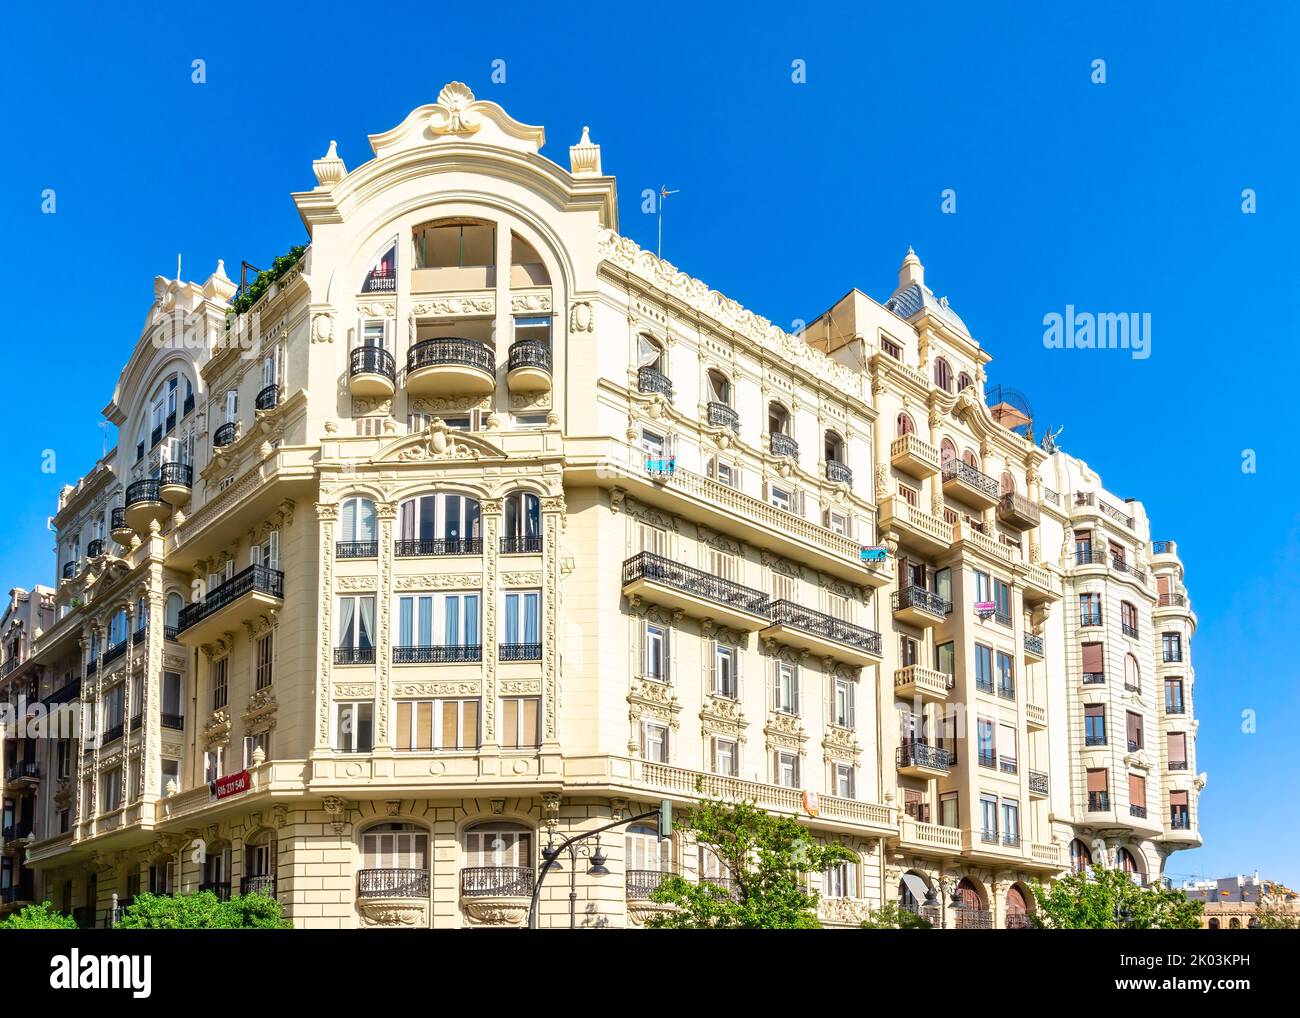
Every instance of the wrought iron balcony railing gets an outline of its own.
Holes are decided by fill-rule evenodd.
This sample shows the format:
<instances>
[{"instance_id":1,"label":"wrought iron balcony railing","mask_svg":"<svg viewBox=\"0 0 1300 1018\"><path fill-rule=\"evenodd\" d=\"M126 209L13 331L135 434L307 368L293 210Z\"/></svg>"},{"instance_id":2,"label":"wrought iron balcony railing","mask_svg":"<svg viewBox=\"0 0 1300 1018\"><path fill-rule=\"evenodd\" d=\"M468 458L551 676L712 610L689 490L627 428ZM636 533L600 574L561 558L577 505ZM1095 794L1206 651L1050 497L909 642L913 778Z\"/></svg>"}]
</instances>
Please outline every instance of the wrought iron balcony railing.
<instances>
[{"instance_id":1,"label":"wrought iron balcony railing","mask_svg":"<svg viewBox=\"0 0 1300 1018\"><path fill-rule=\"evenodd\" d=\"M1141 818L1146 818L1147 814L1147 810L1144 805L1130 804L1129 810L1130 815Z\"/></svg>"},{"instance_id":2,"label":"wrought iron balcony railing","mask_svg":"<svg viewBox=\"0 0 1300 1018\"><path fill-rule=\"evenodd\" d=\"M465 897L531 897L533 890L533 869L525 867L491 866L487 867L469 867L461 869L461 894Z\"/></svg>"},{"instance_id":3,"label":"wrought iron balcony railing","mask_svg":"<svg viewBox=\"0 0 1300 1018\"><path fill-rule=\"evenodd\" d=\"M126 507L147 502L162 502L159 492L159 483L157 479L148 478L134 482L127 487L125 495L125 503Z\"/></svg>"},{"instance_id":4,"label":"wrought iron balcony railing","mask_svg":"<svg viewBox=\"0 0 1300 1018\"><path fill-rule=\"evenodd\" d=\"M379 868L377 869L363 869L358 872L358 896L364 898L384 897L389 898L416 898L427 897L429 893L429 874L427 869L407 868Z\"/></svg>"},{"instance_id":5,"label":"wrought iron balcony railing","mask_svg":"<svg viewBox=\"0 0 1300 1018\"><path fill-rule=\"evenodd\" d=\"M378 557L378 541L338 541L336 545L336 557L340 559L374 558Z\"/></svg>"},{"instance_id":6,"label":"wrought iron balcony railing","mask_svg":"<svg viewBox=\"0 0 1300 1018\"><path fill-rule=\"evenodd\" d=\"M213 446L218 448L227 446L231 444L235 441L238 427L237 422L226 422L221 425L215 430L212 441Z\"/></svg>"},{"instance_id":7,"label":"wrought iron balcony railing","mask_svg":"<svg viewBox=\"0 0 1300 1018\"><path fill-rule=\"evenodd\" d=\"M482 659L482 644L450 644L452 645L405 646L397 645L393 646L393 662L397 664L431 664L476 662Z\"/></svg>"},{"instance_id":8,"label":"wrought iron balcony railing","mask_svg":"<svg viewBox=\"0 0 1300 1018\"><path fill-rule=\"evenodd\" d=\"M956 479L978 490L991 499L999 499L1000 486L998 481L957 457L952 457L942 464L942 477L945 482Z\"/></svg>"},{"instance_id":9,"label":"wrought iron balcony railing","mask_svg":"<svg viewBox=\"0 0 1300 1018\"><path fill-rule=\"evenodd\" d=\"M541 659L541 642L525 643L517 642L515 643L501 643L498 648L498 656L500 661L528 661Z\"/></svg>"},{"instance_id":10,"label":"wrought iron balcony railing","mask_svg":"<svg viewBox=\"0 0 1300 1018\"><path fill-rule=\"evenodd\" d=\"M366 345L354 348L349 355L349 377L360 375L379 375L395 382L396 372L396 362L392 353L382 347Z\"/></svg>"},{"instance_id":11,"label":"wrought iron balcony railing","mask_svg":"<svg viewBox=\"0 0 1300 1018\"><path fill-rule=\"evenodd\" d=\"M848 485L852 485L853 475L852 470L845 464L837 460L830 460L826 462L826 476L828 480L834 483L842 483Z\"/></svg>"},{"instance_id":12,"label":"wrought iron balcony railing","mask_svg":"<svg viewBox=\"0 0 1300 1018\"><path fill-rule=\"evenodd\" d=\"M1088 794L1088 812L1104 812L1110 810L1109 795L1107 791L1090 791Z\"/></svg>"},{"instance_id":13,"label":"wrought iron balcony railing","mask_svg":"<svg viewBox=\"0 0 1300 1018\"><path fill-rule=\"evenodd\" d=\"M511 372L523 368L535 368L552 373L552 350L548 343L538 340L522 340L512 344L509 349L507 370Z\"/></svg>"},{"instance_id":14,"label":"wrought iron balcony railing","mask_svg":"<svg viewBox=\"0 0 1300 1018\"><path fill-rule=\"evenodd\" d=\"M1044 641L1042 636L1031 634L1024 634L1023 643L1025 649L1039 656L1044 656Z\"/></svg>"},{"instance_id":15,"label":"wrought iron balcony railing","mask_svg":"<svg viewBox=\"0 0 1300 1018\"><path fill-rule=\"evenodd\" d=\"M119 506L112 509L111 514L110 531L114 533L125 531L130 529L125 518L125 506Z\"/></svg>"},{"instance_id":16,"label":"wrought iron balcony railing","mask_svg":"<svg viewBox=\"0 0 1300 1018\"><path fill-rule=\"evenodd\" d=\"M543 549L543 535L537 535L523 535L501 536L500 541L500 554L508 554L537 553Z\"/></svg>"},{"instance_id":17,"label":"wrought iron balcony railing","mask_svg":"<svg viewBox=\"0 0 1300 1018\"><path fill-rule=\"evenodd\" d=\"M254 400L255 409L265 411L274 409L279 403L279 386L273 383L265 387L258 392Z\"/></svg>"},{"instance_id":18,"label":"wrought iron balcony railing","mask_svg":"<svg viewBox=\"0 0 1300 1018\"><path fill-rule=\"evenodd\" d=\"M896 754L898 767L921 766L934 769L947 770L953 763L952 754L945 748L933 746L916 740L907 740L898 747Z\"/></svg>"},{"instance_id":19,"label":"wrought iron balcony railing","mask_svg":"<svg viewBox=\"0 0 1300 1018\"><path fill-rule=\"evenodd\" d=\"M674 874L670 871L630 869L626 871L626 898L634 900L648 900L662 884L666 878Z\"/></svg>"},{"instance_id":20,"label":"wrought iron balcony railing","mask_svg":"<svg viewBox=\"0 0 1300 1018\"><path fill-rule=\"evenodd\" d=\"M770 449L773 455L797 459L799 454L798 442L790 436L776 431L770 437Z\"/></svg>"},{"instance_id":21,"label":"wrought iron balcony railing","mask_svg":"<svg viewBox=\"0 0 1300 1018\"><path fill-rule=\"evenodd\" d=\"M1170 820L1170 825L1172 829L1179 830L1190 830L1190 812L1171 809Z\"/></svg>"},{"instance_id":22,"label":"wrought iron balcony railing","mask_svg":"<svg viewBox=\"0 0 1300 1018\"><path fill-rule=\"evenodd\" d=\"M711 400L706 406L706 423L711 426L728 428L734 432L740 432L740 419L736 410L727 404Z\"/></svg>"},{"instance_id":23,"label":"wrought iron balcony railing","mask_svg":"<svg viewBox=\"0 0 1300 1018\"><path fill-rule=\"evenodd\" d=\"M482 554L482 538L446 538L409 540L399 540L395 542L395 553L397 557L414 557Z\"/></svg>"},{"instance_id":24,"label":"wrought iron balcony railing","mask_svg":"<svg viewBox=\"0 0 1300 1018\"><path fill-rule=\"evenodd\" d=\"M104 540L99 538L89 541L87 548L87 558L93 558L102 555L104 550Z\"/></svg>"},{"instance_id":25,"label":"wrought iron balcony railing","mask_svg":"<svg viewBox=\"0 0 1300 1018\"><path fill-rule=\"evenodd\" d=\"M1095 612L1081 612L1079 626L1081 627L1099 627L1103 624L1101 612L1097 611Z\"/></svg>"},{"instance_id":26,"label":"wrought iron balcony railing","mask_svg":"<svg viewBox=\"0 0 1300 1018\"><path fill-rule=\"evenodd\" d=\"M459 337L448 337L424 340L413 345L408 352L407 373L429 367L454 365L472 367L490 374L495 373L495 353L492 347L482 341Z\"/></svg>"},{"instance_id":27,"label":"wrought iron balcony railing","mask_svg":"<svg viewBox=\"0 0 1300 1018\"><path fill-rule=\"evenodd\" d=\"M638 368L637 378L638 390L643 393L657 393L671 398L673 393L671 380L659 370L648 366Z\"/></svg>"},{"instance_id":28,"label":"wrought iron balcony railing","mask_svg":"<svg viewBox=\"0 0 1300 1018\"><path fill-rule=\"evenodd\" d=\"M334 651L334 664L339 665L351 665L374 664L376 657L375 646L362 647L358 646L346 646L344 647L336 647Z\"/></svg>"},{"instance_id":29,"label":"wrought iron balcony railing","mask_svg":"<svg viewBox=\"0 0 1300 1018\"><path fill-rule=\"evenodd\" d=\"M909 585L894 592L891 596L891 606L894 613L909 608L918 608L941 619L952 611L952 603L926 588L915 585Z\"/></svg>"},{"instance_id":30,"label":"wrought iron balcony railing","mask_svg":"<svg viewBox=\"0 0 1300 1018\"><path fill-rule=\"evenodd\" d=\"M272 897L276 897L276 877L272 875L252 875L241 878L240 884L240 895L246 895L256 893Z\"/></svg>"},{"instance_id":31,"label":"wrought iron balcony railing","mask_svg":"<svg viewBox=\"0 0 1300 1018\"><path fill-rule=\"evenodd\" d=\"M1049 777L1048 773L1030 769L1027 773L1029 791L1047 796L1049 792Z\"/></svg>"},{"instance_id":32,"label":"wrought iron balcony railing","mask_svg":"<svg viewBox=\"0 0 1300 1018\"><path fill-rule=\"evenodd\" d=\"M875 655L882 654L882 639L880 633L860 627L812 610L788 600L782 599L770 602L770 613L773 625L785 625Z\"/></svg>"},{"instance_id":33,"label":"wrought iron balcony railing","mask_svg":"<svg viewBox=\"0 0 1300 1018\"><path fill-rule=\"evenodd\" d=\"M769 597L765 593L682 564L674 560L649 552L642 552L625 561L622 570L622 582L624 586L642 578L716 603L732 606L756 615L770 616Z\"/></svg>"},{"instance_id":34,"label":"wrought iron balcony railing","mask_svg":"<svg viewBox=\"0 0 1300 1018\"><path fill-rule=\"evenodd\" d=\"M182 632L248 593L255 591L277 598L283 598L283 572L263 565L253 565L238 573L228 581L209 591L203 601L190 604L181 610L176 631Z\"/></svg>"}]
</instances>

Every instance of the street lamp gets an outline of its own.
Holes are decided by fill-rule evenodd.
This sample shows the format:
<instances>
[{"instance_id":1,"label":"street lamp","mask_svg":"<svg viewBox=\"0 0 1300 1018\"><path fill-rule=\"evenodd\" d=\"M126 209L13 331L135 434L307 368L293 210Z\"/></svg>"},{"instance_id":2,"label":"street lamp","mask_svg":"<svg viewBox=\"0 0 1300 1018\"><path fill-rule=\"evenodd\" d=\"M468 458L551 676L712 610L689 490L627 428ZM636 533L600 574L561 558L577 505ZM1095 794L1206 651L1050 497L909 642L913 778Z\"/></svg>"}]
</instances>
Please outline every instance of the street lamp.
<instances>
[{"instance_id":1,"label":"street lamp","mask_svg":"<svg viewBox=\"0 0 1300 1018\"><path fill-rule=\"evenodd\" d=\"M591 863L587 870L589 876L605 876L610 872L605 865L606 859L600 847L600 835L596 834L594 846L571 841L567 842L567 851L570 859L569 874L570 929L576 929L576 903L577 897L576 884L577 862L578 857L590 858ZM542 849L543 863L543 874L549 869L564 869L558 859L563 846L557 847L554 843L554 833L552 830L547 846Z\"/></svg>"},{"instance_id":2,"label":"street lamp","mask_svg":"<svg viewBox=\"0 0 1300 1018\"><path fill-rule=\"evenodd\" d=\"M964 905L960 890L960 881L955 878L945 878L941 876L935 880L941 892L951 900L945 902L941 914L941 927L946 925L946 912L949 907L956 911L962 909ZM938 898L932 887L925 896L925 907L932 909L939 905Z\"/></svg>"}]
</instances>

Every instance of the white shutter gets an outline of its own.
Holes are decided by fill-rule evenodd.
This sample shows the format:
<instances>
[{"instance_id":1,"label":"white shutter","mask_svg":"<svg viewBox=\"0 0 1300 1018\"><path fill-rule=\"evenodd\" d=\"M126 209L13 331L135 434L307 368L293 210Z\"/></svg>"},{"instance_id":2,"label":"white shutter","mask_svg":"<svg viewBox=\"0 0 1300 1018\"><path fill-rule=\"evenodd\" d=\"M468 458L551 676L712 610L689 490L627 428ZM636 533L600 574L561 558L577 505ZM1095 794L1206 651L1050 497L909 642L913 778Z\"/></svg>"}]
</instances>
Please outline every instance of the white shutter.
<instances>
[{"instance_id":1,"label":"white shutter","mask_svg":"<svg viewBox=\"0 0 1300 1018\"><path fill-rule=\"evenodd\" d=\"M346 542L356 541L356 532L357 500L350 498L343 502L339 518L339 539Z\"/></svg>"},{"instance_id":2,"label":"white shutter","mask_svg":"<svg viewBox=\"0 0 1300 1018\"><path fill-rule=\"evenodd\" d=\"M232 579L234 575L234 566L235 564L234 559L228 559L225 564L224 573L224 578L226 582Z\"/></svg>"},{"instance_id":3,"label":"white shutter","mask_svg":"<svg viewBox=\"0 0 1300 1018\"><path fill-rule=\"evenodd\" d=\"M262 564L261 545L254 544L250 550L250 564L254 566Z\"/></svg>"},{"instance_id":4,"label":"white shutter","mask_svg":"<svg viewBox=\"0 0 1300 1018\"><path fill-rule=\"evenodd\" d=\"M226 423L234 423L238 418L238 391L232 389L227 392L226 397Z\"/></svg>"},{"instance_id":5,"label":"white shutter","mask_svg":"<svg viewBox=\"0 0 1300 1018\"><path fill-rule=\"evenodd\" d=\"M278 530L274 530L270 532L269 541L269 559L266 564L273 570L279 570L279 537Z\"/></svg>"}]
</instances>

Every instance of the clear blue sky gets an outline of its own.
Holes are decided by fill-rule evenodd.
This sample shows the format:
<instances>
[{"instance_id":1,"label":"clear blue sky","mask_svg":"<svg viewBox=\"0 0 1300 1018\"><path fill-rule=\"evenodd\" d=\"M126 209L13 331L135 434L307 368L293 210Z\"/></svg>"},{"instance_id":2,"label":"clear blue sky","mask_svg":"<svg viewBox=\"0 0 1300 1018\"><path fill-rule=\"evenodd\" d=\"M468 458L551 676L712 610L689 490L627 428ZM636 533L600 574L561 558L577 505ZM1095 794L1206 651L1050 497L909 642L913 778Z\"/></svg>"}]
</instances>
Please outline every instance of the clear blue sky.
<instances>
[{"instance_id":1,"label":"clear blue sky","mask_svg":"<svg viewBox=\"0 0 1300 1018\"><path fill-rule=\"evenodd\" d=\"M746 5L727 16L698 5L578 8L560 24L533 5L497 5L481 20L470 7L392 3L295 13L293 4L226 5L198 16L169 4L152 13L54 4L18 4L6 14L0 61L6 116L0 165L0 280L8 317L0 385L10 425L0 453L8 522L0 531L0 587L53 579L47 522L59 485L76 480L101 453L100 413L141 326L155 274L174 274L178 250L190 277L202 279L222 256L234 275L242 258L261 266L306 235L288 193L314 185L311 163L334 137L349 167L368 159L367 134L389 129L454 78L548 132L547 154L563 165L584 123L602 146L604 169L619 176L622 232L653 248L656 224L639 210L643 188L676 187L665 234L665 257L779 324L812 318L853 285L883 300L909 243L994 359L991 378L1025 391L1040 422L1066 425L1061 444L1096 467L1113 490L1145 500L1158 537L1178 539L1200 623L1194 646L1200 766L1210 774L1200 813L1206 848L1171 859L1173 874L1260 872L1300 885L1295 620L1300 611L1293 410L1281 383L1297 369L1297 13L1282 6L1088 4L1046 17L1039 4L844 5ZM1042 317L1069 304L1098 311L1150 311L1154 355L1045 350ZM39 214L43 189L56 189L57 214ZM957 214L940 214L942 189L957 191ZM1258 213L1241 214L1242 189L1257 190ZM207 84L191 84L192 60L206 60ZM1256 450L1258 473L1242 474L1242 450ZM1106 85L1089 81L1093 60L1106 60ZM793 60L806 61L807 84L791 83ZM56 451L57 473L40 472L44 449ZM1242 733L1242 710L1256 711L1257 733ZM490 83L495 59L505 60L506 83Z\"/></svg>"}]
</instances>

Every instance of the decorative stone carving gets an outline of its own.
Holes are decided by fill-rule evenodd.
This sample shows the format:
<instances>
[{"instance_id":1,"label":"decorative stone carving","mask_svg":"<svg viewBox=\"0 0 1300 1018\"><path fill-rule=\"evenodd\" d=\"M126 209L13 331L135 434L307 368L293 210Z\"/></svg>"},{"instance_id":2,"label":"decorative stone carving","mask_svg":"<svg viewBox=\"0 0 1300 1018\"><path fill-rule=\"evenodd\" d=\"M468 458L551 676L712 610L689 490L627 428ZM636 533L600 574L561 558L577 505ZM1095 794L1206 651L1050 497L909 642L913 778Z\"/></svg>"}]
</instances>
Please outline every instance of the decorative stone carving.
<instances>
[{"instance_id":1,"label":"decorative stone carving","mask_svg":"<svg viewBox=\"0 0 1300 1018\"><path fill-rule=\"evenodd\" d=\"M321 312L314 317L311 331L312 341L316 343L333 343L333 316L327 312Z\"/></svg>"},{"instance_id":2,"label":"decorative stone carving","mask_svg":"<svg viewBox=\"0 0 1300 1018\"><path fill-rule=\"evenodd\" d=\"M552 299L550 293L535 292L512 295L511 300L511 313L528 313L549 312L552 308Z\"/></svg>"},{"instance_id":3,"label":"decorative stone carving","mask_svg":"<svg viewBox=\"0 0 1300 1018\"><path fill-rule=\"evenodd\" d=\"M330 140L327 152L323 158L313 161L313 168L318 184L318 189L328 190L344 178L347 171L343 160L337 155L336 140Z\"/></svg>"},{"instance_id":4,"label":"decorative stone carving","mask_svg":"<svg viewBox=\"0 0 1300 1018\"><path fill-rule=\"evenodd\" d=\"M764 729L768 751L781 750L803 753L803 746L807 739L807 734L798 716L773 711L769 713L768 719Z\"/></svg>"},{"instance_id":5,"label":"decorative stone carving","mask_svg":"<svg viewBox=\"0 0 1300 1018\"><path fill-rule=\"evenodd\" d=\"M586 333L592 331L594 327L594 318L591 303L584 301L572 304L570 319L570 330L575 333Z\"/></svg>"},{"instance_id":6,"label":"decorative stone carving","mask_svg":"<svg viewBox=\"0 0 1300 1018\"><path fill-rule=\"evenodd\" d=\"M373 576L339 576L336 582L336 589L340 591L355 591L370 592L375 590L377 579Z\"/></svg>"},{"instance_id":7,"label":"decorative stone carving","mask_svg":"<svg viewBox=\"0 0 1300 1018\"><path fill-rule=\"evenodd\" d=\"M590 140L589 126L583 125L581 137L577 144L570 147L571 173L576 177L600 176L602 172L600 146Z\"/></svg>"},{"instance_id":8,"label":"decorative stone carving","mask_svg":"<svg viewBox=\"0 0 1300 1018\"><path fill-rule=\"evenodd\" d=\"M496 306L495 296L490 294L478 294L467 296L454 296L423 299L412 304L412 314L421 317L450 316L460 316L474 314L494 314Z\"/></svg>"},{"instance_id":9,"label":"decorative stone carving","mask_svg":"<svg viewBox=\"0 0 1300 1018\"><path fill-rule=\"evenodd\" d=\"M466 914L472 922L490 926L520 926L528 916L530 904L528 898L516 897L475 897L462 900L462 906Z\"/></svg>"},{"instance_id":10,"label":"decorative stone carving","mask_svg":"<svg viewBox=\"0 0 1300 1018\"><path fill-rule=\"evenodd\" d=\"M374 898L357 900L357 908L364 925L375 927L393 927L420 928L427 927L427 905L422 901L412 901L408 899L393 899Z\"/></svg>"},{"instance_id":11,"label":"decorative stone carving","mask_svg":"<svg viewBox=\"0 0 1300 1018\"><path fill-rule=\"evenodd\" d=\"M474 94L467 86L460 82L453 81L444 86L438 97L438 104L431 110L429 127L433 134L446 135L473 134L481 128L481 121L477 113L470 108L476 103Z\"/></svg>"},{"instance_id":12,"label":"decorative stone carving","mask_svg":"<svg viewBox=\"0 0 1300 1018\"><path fill-rule=\"evenodd\" d=\"M501 586L535 587L540 586L542 582L542 575L540 571L523 571L517 572L503 573L501 577Z\"/></svg>"},{"instance_id":13,"label":"decorative stone carving","mask_svg":"<svg viewBox=\"0 0 1300 1018\"><path fill-rule=\"evenodd\" d=\"M394 588L399 591L410 590L453 589L480 588L483 584L483 577L481 573L472 574L422 574L399 576L394 580Z\"/></svg>"}]
</instances>

